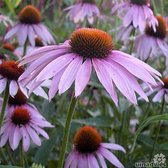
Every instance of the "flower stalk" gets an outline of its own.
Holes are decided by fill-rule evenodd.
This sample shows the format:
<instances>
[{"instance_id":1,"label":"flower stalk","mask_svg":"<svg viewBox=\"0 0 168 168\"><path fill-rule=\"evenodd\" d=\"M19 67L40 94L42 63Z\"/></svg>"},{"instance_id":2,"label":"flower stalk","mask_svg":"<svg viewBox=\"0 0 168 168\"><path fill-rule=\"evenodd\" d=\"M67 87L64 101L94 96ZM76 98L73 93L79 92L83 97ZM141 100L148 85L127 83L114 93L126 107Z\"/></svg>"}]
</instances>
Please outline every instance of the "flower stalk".
<instances>
[{"instance_id":1,"label":"flower stalk","mask_svg":"<svg viewBox=\"0 0 168 168\"><path fill-rule=\"evenodd\" d=\"M75 109L77 101L77 98L73 97L72 97L71 101L67 115L67 117L64 130L63 139L62 145L61 149L60 156L57 168L63 168L63 167L65 156L66 151L68 143L70 131L72 119L74 114Z\"/></svg>"},{"instance_id":2,"label":"flower stalk","mask_svg":"<svg viewBox=\"0 0 168 168\"><path fill-rule=\"evenodd\" d=\"M7 81L7 83L4 94L3 98L3 102L0 115L0 131L1 129L4 118L6 108L8 100L9 94L9 84Z\"/></svg>"}]
</instances>

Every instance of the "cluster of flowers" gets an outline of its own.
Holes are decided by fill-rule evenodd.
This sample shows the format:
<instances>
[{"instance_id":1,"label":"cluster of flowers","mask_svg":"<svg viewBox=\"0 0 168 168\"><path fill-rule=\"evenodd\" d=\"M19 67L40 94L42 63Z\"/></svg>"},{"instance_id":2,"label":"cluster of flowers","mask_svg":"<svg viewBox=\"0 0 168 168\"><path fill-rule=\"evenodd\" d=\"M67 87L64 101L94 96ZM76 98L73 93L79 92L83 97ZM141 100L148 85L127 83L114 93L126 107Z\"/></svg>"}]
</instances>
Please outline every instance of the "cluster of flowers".
<instances>
[{"instance_id":1,"label":"cluster of flowers","mask_svg":"<svg viewBox=\"0 0 168 168\"><path fill-rule=\"evenodd\" d=\"M153 100L158 101L167 94L168 84L168 78L160 79L161 74L150 66L137 58L123 52L114 49L114 43L112 37L107 33L101 30L94 28L77 28L63 44L54 45L55 41L45 25L42 22L40 11L33 6L29 5L21 10L18 19L18 23L9 30L3 39L6 41L16 37L20 47L16 50L8 43L4 44L3 48L14 52L20 60L18 61L10 60L8 54L2 58L0 66L0 93L8 89L10 94L6 109L4 122L0 130L0 147L3 147L8 141L14 151L22 140L24 152L28 150L30 145L31 140L37 145L41 145L40 135L47 139L49 138L47 133L42 129L45 127L53 127L40 113L34 105L27 102L29 96L32 92L45 98L52 100L57 92L61 94L67 91L75 82L75 97L79 97L90 80L92 74L92 70L94 70L100 82L109 94L114 103L118 106L118 97L116 87L132 104L137 104L136 92L142 98L148 102L148 96L157 90L157 93ZM135 30L139 31L140 35L135 40L135 44L136 52L140 59L147 60L149 56L158 56L162 53L168 57L168 46L166 42L167 24L162 16L155 16L150 8L150 0L125 0L121 1L113 1L112 14L117 13L122 20L122 24L117 38L126 42L129 38L130 34ZM92 168L107 167L105 159L117 167L120 168L124 167L114 154L109 150L119 150L125 152L124 148L119 145L110 143L103 143L100 135L95 128L88 126L84 126L77 131L74 140L74 149L69 155L65 164L65 168L74 168L79 167ZM93 24L95 20L101 16L99 9L94 0L82 0L76 4L65 9L68 13L68 17L77 24L86 21L90 24ZM49 88L48 95L43 89L44 86ZM148 87L143 88L141 82ZM26 45L31 46L25 51ZM27 68L22 67L26 64L29 64ZM150 90L145 94L146 89ZM2 107L3 100L0 101Z\"/></svg>"}]
</instances>

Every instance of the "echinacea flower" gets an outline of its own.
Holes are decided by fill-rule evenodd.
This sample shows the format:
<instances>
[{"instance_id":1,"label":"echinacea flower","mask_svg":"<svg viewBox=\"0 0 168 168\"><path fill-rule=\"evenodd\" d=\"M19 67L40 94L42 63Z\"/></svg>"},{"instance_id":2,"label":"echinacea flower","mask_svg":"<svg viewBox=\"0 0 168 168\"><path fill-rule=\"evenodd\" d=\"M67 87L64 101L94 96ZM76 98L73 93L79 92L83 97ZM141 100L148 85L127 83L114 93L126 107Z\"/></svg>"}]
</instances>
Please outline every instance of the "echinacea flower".
<instances>
[{"instance_id":1,"label":"echinacea flower","mask_svg":"<svg viewBox=\"0 0 168 168\"><path fill-rule=\"evenodd\" d=\"M9 84L9 93L13 98L17 93L20 88L24 93L27 97L27 88L29 89L30 86L28 84L24 89L20 83L19 85L18 79L23 72L24 72L24 68L20 66L19 67L17 62L12 60L7 60L9 61L3 61L0 65L0 93L2 93L5 89L7 85L8 82ZM41 96L44 98L48 99L48 97L44 90L43 90L41 86L46 86L42 84L39 86L34 90L33 91L34 94Z\"/></svg>"},{"instance_id":2,"label":"echinacea flower","mask_svg":"<svg viewBox=\"0 0 168 168\"><path fill-rule=\"evenodd\" d=\"M5 89L7 85L7 82L9 82L9 93L12 97L15 96L19 88L18 79L20 76L24 71L23 67L19 67L17 63L14 61L5 61L0 64L0 93L2 93Z\"/></svg>"},{"instance_id":3,"label":"echinacea flower","mask_svg":"<svg viewBox=\"0 0 168 168\"><path fill-rule=\"evenodd\" d=\"M24 45L27 39L28 39L31 45L34 46L35 44L35 37L38 36L45 42L49 44L51 43L55 43L55 42L52 36L45 25L42 24L41 19L41 15L39 10L33 6L32 5L28 5L22 9L19 15L19 22L6 34L5 39L6 40L10 39L11 38L16 35L19 43L20 45Z\"/></svg>"},{"instance_id":4,"label":"echinacea flower","mask_svg":"<svg viewBox=\"0 0 168 168\"><path fill-rule=\"evenodd\" d=\"M99 16L100 14L99 8L96 5L95 0L81 0L81 2L78 2L78 3L71 6L65 9L65 11L69 11L68 12L67 16L71 19L69 20L73 21L75 23L83 22L85 19L91 24L93 24L95 18Z\"/></svg>"},{"instance_id":5,"label":"echinacea flower","mask_svg":"<svg viewBox=\"0 0 168 168\"><path fill-rule=\"evenodd\" d=\"M102 167L103 168L107 168L107 166L105 160L106 159L117 168L122 168L124 167L120 161L118 159L112 152L111 150L117 150L121 151L125 153L125 149L121 146L117 144L109 143L104 143L102 142L102 138L101 136L95 128L89 126L85 126L81 128L80 128L77 132L74 139L74 147L72 151L69 155L66 161L64 168L98 168Z\"/></svg>"},{"instance_id":6,"label":"echinacea flower","mask_svg":"<svg viewBox=\"0 0 168 168\"><path fill-rule=\"evenodd\" d=\"M152 11L149 6L150 6L150 1L148 0L128 0L119 4L117 4L113 7L112 12L113 13L117 11L119 11L123 15L122 19L123 21L123 25L126 27L130 25L131 23L134 27L135 28L139 28L140 31L142 31L145 29L145 25L148 24L152 27L154 31L156 30L155 28L157 24L158 24L156 19L154 16Z\"/></svg>"},{"instance_id":7,"label":"echinacea flower","mask_svg":"<svg viewBox=\"0 0 168 168\"><path fill-rule=\"evenodd\" d=\"M53 98L57 91L61 94L68 90L75 80L75 95L76 97L80 95L86 86L89 81L93 66L100 81L112 98L116 105L118 102L118 100L114 85L121 91L127 99L133 103L137 103L135 92L136 92L147 101L148 99L138 83L137 78L149 84L156 85L155 78L160 75L157 71L141 61L129 55L119 51L113 49L113 44L111 36L105 32L97 29L85 28L81 28L72 33L69 41L67 41L63 44L59 45L42 47L33 52L29 55L25 56L20 64L21 65L32 62L32 63L19 79L23 85L27 85L30 81L34 80L32 87L34 88L39 85L44 81L53 77L52 83L49 92L49 97L50 101Z\"/></svg>"},{"instance_id":8,"label":"echinacea flower","mask_svg":"<svg viewBox=\"0 0 168 168\"><path fill-rule=\"evenodd\" d=\"M34 81L31 87L35 88L37 86L44 81L53 77L51 85L49 92L49 99L51 100L57 92L57 90L60 95L70 88L75 80L75 95L76 97L80 95L86 86L89 81L92 71L92 67L96 72L97 76L99 80L105 88L117 106L118 100L115 88L115 85L127 99L133 103L137 103L135 92L137 93L147 101L149 100L146 95L143 91L138 83L137 78L149 84L157 85L154 78L158 78L160 75L160 73L141 61L125 53L115 50L114 50L111 36L105 32L101 30L89 28L82 28L73 32L71 36L69 41L67 41L63 44L43 47L34 51L31 54L24 57L20 64L21 65L28 63L31 63L27 69L21 76L19 80L23 85L27 85L30 81Z\"/></svg>"},{"instance_id":9,"label":"echinacea flower","mask_svg":"<svg viewBox=\"0 0 168 168\"><path fill-rule=\"evenodd\" d=\"M155 94L155 95L152 100L154 102L161 102L163 99L164 98L167 103L168 101L168 77L166 77L162 79L163 83L164 84L158 83L159 84L151 88L149 88L149 87L145 85L144 88L146 90L146 94L150 96L151 95Z\"/></svg>"},{"instance_id":10,"label":"echinacea flower","mask_svg":"<svg viewBox=\"0 0 168 168\"><path fill-rule=\"evenodd\" d=\"M20 142L22 142L23 147L24 151L28 151L30 145L32 140L36 145L40 146L41 145L41 141L39 135L42 135L45 139L49 139L49 137L47 133L42 129L49 126L49 128L53 127L40 113L34 105L26 103L27 101L26 97L24 95L21 91L19 91L15 98L11 97L9 98L9 102L6 111L4 123L0 131L0 147L3 147L8 141L10 146L14 151L18 147Z\"/></svg>"},{"instance_id":11,"label":"echinacea flower","mask_svg":"<svg viewBox=\"0 0 168 168\"><path fill-rule=\"evenodd\" d=\"M156 26L156 31L154 31L151 27L147 25L145 31L145 33L137 37L136 41L135 42L135 47L137 51L137 55L141 58L139 59L145 60L149 58L147 57L154 56L156 57L162 53L167 57L168 57L168 45L166 41L167 31L167 26L166 22L163 17L159 16L156 17L156 18L158 21L158 26Z\"/></svg>"},{"instance_id":12,"label":"echinacea flower","mask_svg":"<svg viewBox=\"0 0 168 168\"><path fill-rule=\"evenodd\" d=\"M129 41L131 37L130 37L132 32L133 32L134 27L131 25L130 25L126 27L122 26L120 26L117 32L117 33L116 37L117 41L121 41L125 42Z\"/></svg>"}]
</instances>

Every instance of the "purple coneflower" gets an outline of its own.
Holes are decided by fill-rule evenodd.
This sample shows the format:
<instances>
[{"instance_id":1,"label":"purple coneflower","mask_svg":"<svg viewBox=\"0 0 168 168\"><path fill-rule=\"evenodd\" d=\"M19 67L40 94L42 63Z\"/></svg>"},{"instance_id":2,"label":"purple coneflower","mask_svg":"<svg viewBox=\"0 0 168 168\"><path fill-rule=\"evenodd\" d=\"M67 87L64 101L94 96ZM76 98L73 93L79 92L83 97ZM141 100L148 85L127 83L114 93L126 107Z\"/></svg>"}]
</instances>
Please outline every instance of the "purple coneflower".
<instances>
[{"instance_id":1,"label":"purple coneflower","mask_svg":"<svg viewBox=\"0 0 168 168\"><path fill-rule=\"evenodd\" d=\"M97 6L96 5L95 0L82 0L76 4L69 7L64 10L69 11L67 15L70 19L72 21L75 23L83 22L86 18L87 20L90 24L93 24L95 18L99 16L100 14L100 12Z\"/></svg>"},{"instance_id":2,"label":"purple coneflower","mask_svg":"<svg viewBox=\"0 0 168 168\"><path fill-rule=\"evenodd\" d=\"M20 76L24 71L23 67L19 67L17 63L14 61L5 61L0 64L0 93L2 93L5 89L7 85L7 82L11 83L9 85L9 94L13 97L15 96L19 88L19 86L18 81L17 81Z\"/></svg>"},{"instance_id":3,"label":"purple coneflower","mask_svg":"<svg viewBox=\"0 0 168 168\"><path fill-rule=\"evenodd\" d=\"M156 17L158 21L158 26L156 26L156 31L153 30L150 26L146 26L145 33L142 35L138 36L135 42L135 47L137 51L137 55L141 58L140 59L144 60L148 59L149 56L154 56L156 57L162 53L166 56L168 57L168 47L167 43L165 39L166 39L167 31L167 26L166 22L163 17L159 16Z\"/></svg>"},{"instance_id":4,"label":"purple coneflower","mask_svg":"<svg viewBox=\"0 0 168 168\"><path fill-rule=\"evenodd\" d=\"M35 106L27 103L27 99L23 93L19 90L15 97L9 97L9 100L8 105L6 109L6 113L4 123L1 129L0 134L0 147L2 147L9 141L10 146L14 151L18 146L21 140L22 142L24 151L28 151L31 141L32 140L35 144L39 146L41 145L41 141L38 135L42 135L44 138L49 139L48 134L42 129L45 127L53 127L49 122L45 120L45 119L39 112Z\"/></svg>"},{"instance_id":5,"label":"purple coneflower","mask_svg":"<svg viewBox=\"0 0 168 168\"><path fill-rule=\"evenodd\" d=\"M32 62L28 68L21 76L19 79L23 85L27 85L28 81L34 80L34 83L32 85L33 88L47 79L53 78L49 92L49 97L50 101L58 91L60 95L70 88L75 80L75 95L76 97L80 95L86 86L89 81L92 71L92 67L96 72L97 76L100 81L112 98L116 105L118 104L118 100L115 87L116 86L127 99L133 103L137 103L135 91L137 93L147 101L149 100L146 95L143 91L138 83L137 78L149 84L156 85L156 82L154 78L158 78L161 74L155 70L148 65L141 61L125 53L115 50L114 51L113 42L111 36L105 32L101 30L88 28L83 28L75 31L72 34L69 41L67 41L63 44L43 47L24 57L20 64L21 65ZM28 77L30 79L26 82Z\"/></svg>"},{"instance_id":6,"label":"purple coneflower","mask_svg":"<svg viewBox=\"0 0 168 168\"><path fill-rule=\"evenodd\" d=\"M146 94L149 95L153 95L155 93L157 94L153 97L152 101L155 102L162 102L160 101L164 98L167 103L168 101L168 77L166 77L162 79L163 83L164 84L158 83L158 85L151 88L150 88L147 86L146 86L143 88L147 91Z\"/></svg>"},{"instance_id":7,"label":"purple coneflower","mask_svg":"<svg viewBox=\"0 0 168 168\"><path fill-rule=\"evenodd\" d=\"M15 34L17 37L20 45L24 45L27 39L28 39L32 46L36 45L35 44L35 37L38 36L45 42L48 43L54 43L54 40L52 36L48 30L46 26L41 23L41 15L38 9L31 5L28 5L22 9L19 15L19 23L18 23L6 34L5 39L6 40L12 38Z\"/></svg>"},{"instance_id":8,"label":"purple coneflower","mask_svg":"<svg viewBox=\"0 0 168 168\"><path fill-rule=\"evenodd\" d=\"M24 68L20 66L18 66L18 63L12 60L8 60L10 61L3 61L0 65L0 93L2 93L5 89L7 85L7 81L9 84L9 93L13 98L16 95L19 89L22 89L22 90L26 96L27 94L27 90L31 86L27 85L26 88L21 87L23 86L18 82L18 79L23 72L24 72ZM37 87L36 88L33 92L35 94L45 98L48 99L48 97L44 90L43 90L41 86L45 86L46 85L41 85Z\"/></svg>"},{"instance_id":9,"label":"purple coneflower","mask_svg":"<svg viewBox=\"0 0 168 168\"><path fill-rule=\"evenodd\" d=\"M120 26L117 32L116 38L119 42L120 41L126 42L130 40L131 33L133 32L134 28L132 25L130 25L126 27L122 26Z\"/></svg>"},{"instance_id":10,"label":"purple coneflower","mask_svg":"<svg viewBox=\"0 0 168 168\"><path fill-rule=\"evenodd\" d=\"M118 168L122 168L124 167L120 161L118 159L110 150L119 150L125 153L125 149L121 146L117 144L109 143L102 143L102 139L100 134L99 134L95 128L89 126L85 126L81 128L77 131L77 132L74 139L74 148L72 152L69 155L66 161L65 166L64 168L72 168L70 167L77 168L98 168L102 167L103 168L107 168L107 166L105 160L106 159L112 164Z\"/></svg>"},{"instance_id":11,"label":"purple coneflower","mask_svg":"<svg viewBox=\"0 0 168 168\"><path fill-rule=\"evenodd\" d=\"M157 25L157 21L153 14L152 10L149 8L150 2L149 0L128 0L126 1L121 3L114 6L112 10L113 14L115 11L119 11L123 15L122 19L123 21L123 25L126 27L130 25L131 23L134 27L135 28L139 28L140 31L143 31L145 28L146 23L148 23L155 31L155 26Z\"/></svg>"}]
</instances>

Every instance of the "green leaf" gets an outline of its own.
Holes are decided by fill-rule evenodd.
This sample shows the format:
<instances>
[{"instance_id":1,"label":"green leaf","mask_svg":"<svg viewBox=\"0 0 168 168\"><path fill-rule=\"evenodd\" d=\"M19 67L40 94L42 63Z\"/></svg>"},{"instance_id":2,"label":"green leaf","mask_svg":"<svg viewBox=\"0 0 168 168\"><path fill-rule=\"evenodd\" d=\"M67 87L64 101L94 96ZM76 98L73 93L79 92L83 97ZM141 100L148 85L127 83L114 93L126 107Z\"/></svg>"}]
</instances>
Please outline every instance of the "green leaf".
<instances>
[{"instance_id":1,"label":"green leaf","mask_svg":"<svg viewBox=\"0 0 168 168\"><path fill-rule=\"evenodd\" d=\"M13 6L10 0L5 0L5 2L11 13L15 14L15 11Z\"/></svg>"},{"instance_id":2,"label":"green leaf","mask_svg":"<svg viewBox=\"0 0 168 168\"><path fill-rule=\"evenodd\" d=\"M14 8L17 8L18 6L21 2L21 0L11 0L12 3Z\"/></svg>"},{"instance_id":3,"label":"green leaf","mask_svg":"<svg viewBox=\"0 0 168 168\"><path fill-rule=\"evenodd\" d=\"M131 150L130 153L132 153L135 147L137 139L139 135L144 128L150 124L154 122L157 122L162 120L166 120L167 122L168 118L168 114L161 114L163 115L158 115L150 117L143 121L140 125L136 132L134 139L133 145Z\"/></svg>"},{"instance_id":4,"label":"green leaf","mask_svg":"<svg viewBox=\"0 0 168 168\"><path fill-rule=\"evenodd\" d=\"M35 157L34 162L39 164L46 165L47 162L51 152L55 145L56 141L56 139L58 135L60 132L60 131L58 128L53 134L52 138L51 136L49 140L45 141L44 141L42 145L36 153Z\"/></svg>"}]
</instances>

